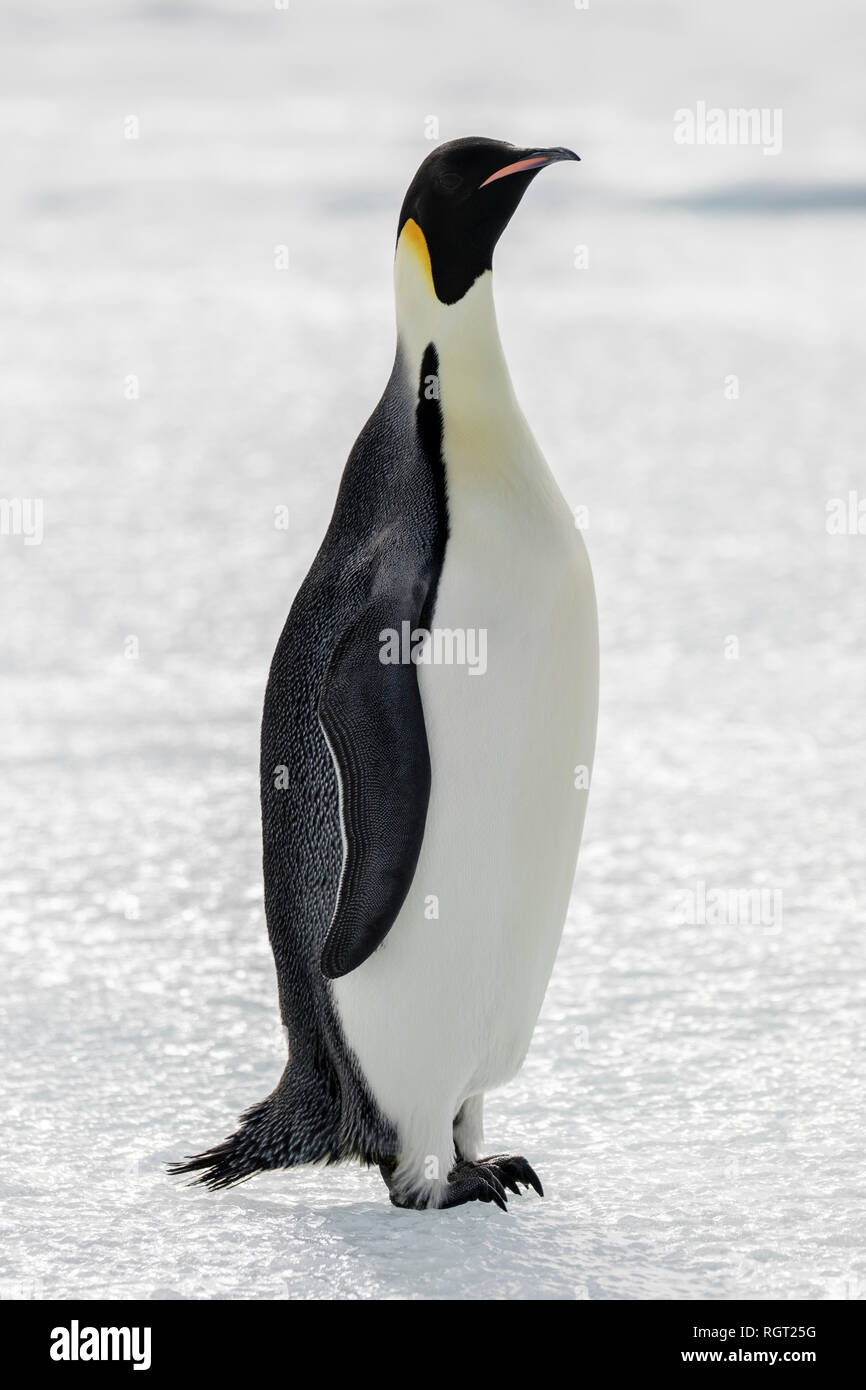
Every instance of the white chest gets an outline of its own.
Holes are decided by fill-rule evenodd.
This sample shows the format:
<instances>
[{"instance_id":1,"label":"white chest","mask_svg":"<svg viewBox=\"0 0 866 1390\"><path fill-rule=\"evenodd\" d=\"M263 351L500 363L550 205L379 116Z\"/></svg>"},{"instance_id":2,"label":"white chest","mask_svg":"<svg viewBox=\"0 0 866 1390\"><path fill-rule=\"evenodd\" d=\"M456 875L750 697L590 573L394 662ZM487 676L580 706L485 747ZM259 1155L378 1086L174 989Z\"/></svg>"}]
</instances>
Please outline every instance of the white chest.
<instances>
[{"instance_id":1,"label":"white chest","mask_svg":"<svg viewBox=\"0 0 866 1390\"><path fill-rule=\"evenodd\" d=\"M425 833L413 883L397 920L377 953L333 987L343 1026L379 1101L420 1156L438 1151L419 1105L419 1091L451 1119L464 1099L512 1076L523 1058L541 1004L567 909L587 798L586 783L593 759L597 706L598 650L594 589L583 541L513 396L495 328L488 274L453 309L441 306L398 252L398 304L404 306L400 328L409 391L417 389L419 363L429 341L438 349L449 533L433 617L433 660L417 668L433 777Z\"/></svg>"}]
</instances>

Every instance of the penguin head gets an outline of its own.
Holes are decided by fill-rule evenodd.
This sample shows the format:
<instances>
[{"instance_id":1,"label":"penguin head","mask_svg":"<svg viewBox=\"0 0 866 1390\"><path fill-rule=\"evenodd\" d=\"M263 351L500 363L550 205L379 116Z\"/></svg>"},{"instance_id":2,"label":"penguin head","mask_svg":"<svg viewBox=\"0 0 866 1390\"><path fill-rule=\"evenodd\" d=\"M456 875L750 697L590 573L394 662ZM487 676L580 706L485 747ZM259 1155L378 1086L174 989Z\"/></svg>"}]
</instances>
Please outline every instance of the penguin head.
<instances>
[{"instance_id":1,"label":"penguin head","mask_svg":"<svg viewBox=\"0 0 866 1390\"><path fill-rule=\"evenodd\" d=\"M434 291L439 301L450 305L460 300L482 272L491 268L494 248L534 176L547 165L564 160L579 160L579 156L567 148L522 148L484 137L468 137L441 144L422 162L404 198L398 229L398 242L404 233L414 238L420 253L428 255Z\"/></svg>"}]
</instances>

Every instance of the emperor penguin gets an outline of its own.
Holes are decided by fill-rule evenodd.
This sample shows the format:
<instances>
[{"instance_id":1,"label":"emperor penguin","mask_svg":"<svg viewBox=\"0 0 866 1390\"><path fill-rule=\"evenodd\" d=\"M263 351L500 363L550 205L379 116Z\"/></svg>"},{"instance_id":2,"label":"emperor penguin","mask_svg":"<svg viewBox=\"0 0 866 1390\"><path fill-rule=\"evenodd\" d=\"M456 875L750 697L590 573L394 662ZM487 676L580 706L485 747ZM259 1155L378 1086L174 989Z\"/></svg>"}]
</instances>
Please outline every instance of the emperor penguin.
<instances>
[{"instance_id":1,"label":"emperor penguin","mask_svg":"<svg viewBox=\"0 0 866 1390\"><path fill-rule=\"evenodd\" d=\"M492 287L493 249L534 177L553 163L580 158L566 148L521 148L480 136L442 143L420 164L400 211L394 271L398 346L390 380L348 457L328 531L291 608L270 668L260 735L265 905L289 1058L274 1092L246 1112L235 1135L171 1169L216 1189L266 1170L352 1159L378 1167L396 1207L441 1210L479 1199L505 1208L507 1193L543 1187L525 1157L505 1152L483 1157L482 1114L485 1094L515 1076L527 1051L551 972L571 894L595 745L598 681L598 630L593 580L583 538L518 405L498 334Z\"/></svg>"}]
</instances>

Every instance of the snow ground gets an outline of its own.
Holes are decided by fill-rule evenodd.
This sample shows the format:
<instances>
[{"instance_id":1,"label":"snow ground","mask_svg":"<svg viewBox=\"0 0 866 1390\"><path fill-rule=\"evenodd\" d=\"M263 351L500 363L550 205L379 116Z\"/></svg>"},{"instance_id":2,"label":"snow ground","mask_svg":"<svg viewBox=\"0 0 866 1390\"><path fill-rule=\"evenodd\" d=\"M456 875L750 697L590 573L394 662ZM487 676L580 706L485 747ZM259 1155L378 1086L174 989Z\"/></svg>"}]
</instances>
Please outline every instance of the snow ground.
<instances>
[{"instance_id":1,"label":"snow ground","mask_svg":"<svg viewBox=\"0 0 866 1390\"><path fill-rule=\"evenodd\" d=\"M461 6L293 4L287 15L256 5L24 5L5 6L1 121L12 151L4 182L3 495L45 498L44 543L0 539L4 676L1 725L4 1158L0 1292L60 1297L558 1298L863 1297L866 1281L863 1235L864 614L866 537L827 535L825 504L864 484L863 184L855 137L866 97L853 77L859 14L845 5L616 6L532 5L514 3ZM527 1153L548 1195L432 1216L391 1209L378 1175L350 1169L271 1174L226 1195L195 1193L166 1180L163 1164L219 1137L276 1082L284 1055L260 898L256 736L267 665L287 609L326 523L343 459L387 375L393 346L389 267L395 216L434 111L444 138L472 131L576 146L585 162L539 178L503 242L496 266L501 327L519 396L570 502L585 506L601 611L604 686L597 769L572 911L538 1030L522 1075L488 1102L488 1142ZM784 154L674 147L671 111L699 100L785 108ZM782 894L782 919L688 925L677 896L699 886ZM141 118L140 140L122 139L129 114ZM274 247L286 244L290 270L274 271ZM574 246L589 246L589 269L574 269Z\"/></svg>"}]
</instances>

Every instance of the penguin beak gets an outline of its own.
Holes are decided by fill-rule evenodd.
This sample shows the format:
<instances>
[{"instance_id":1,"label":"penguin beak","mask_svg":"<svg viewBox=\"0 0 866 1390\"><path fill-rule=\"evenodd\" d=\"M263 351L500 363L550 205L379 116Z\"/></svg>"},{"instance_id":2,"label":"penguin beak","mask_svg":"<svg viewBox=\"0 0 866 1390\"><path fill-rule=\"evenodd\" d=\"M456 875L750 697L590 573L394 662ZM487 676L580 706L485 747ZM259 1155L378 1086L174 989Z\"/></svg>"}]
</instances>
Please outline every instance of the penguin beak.
<instances>
[{"instance_id":1,"label":"penguin beak","mask_svg":"<svg viewBox=\"0 0 866 1390\"><path fill-rule=\"evenodd\" d=\"M564 147L553 147L553 148L528 151L519 159L505 166L491 174L478 188L482 188L495 181L513 174L527 172L535 172L550 163L568 160L579 161L580 157L572 151Z\"/></svg>"}]
</instances>

